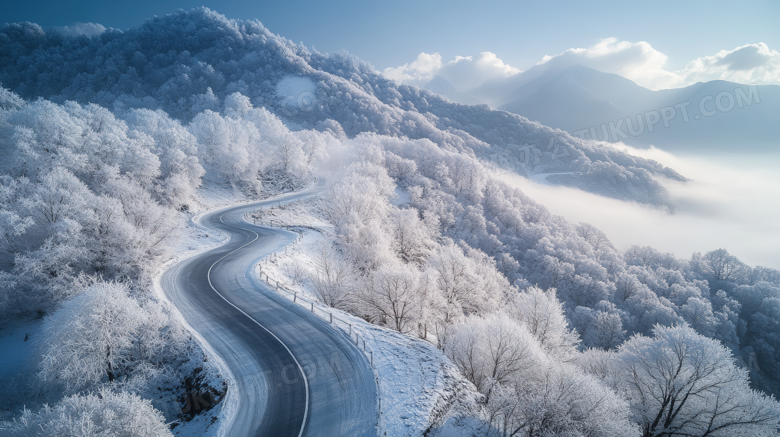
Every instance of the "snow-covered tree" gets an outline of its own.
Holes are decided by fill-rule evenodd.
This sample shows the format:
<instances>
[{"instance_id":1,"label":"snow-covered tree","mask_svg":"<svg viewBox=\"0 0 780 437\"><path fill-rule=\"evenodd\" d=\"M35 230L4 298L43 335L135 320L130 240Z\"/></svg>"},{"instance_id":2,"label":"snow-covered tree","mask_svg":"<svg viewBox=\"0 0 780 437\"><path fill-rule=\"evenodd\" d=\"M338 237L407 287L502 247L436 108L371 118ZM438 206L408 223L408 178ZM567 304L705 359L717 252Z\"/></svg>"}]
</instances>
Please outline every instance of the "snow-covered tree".
<instances>
[{"instance_id":1,"label":"snow-covered tree","mask_svg":"<svg viewBox=\"0 0 780 437\"><path fill-rule=\"evenodd\" d=\"M42 346L42 357L39 374L42 381L63 387L67 393L75 393L96 383L105 378L110 382L115 380L121 373L130 359L137 336L145 321L146 315L136 301L129 296L125 285L114 283L97 283L66 303L61 309L46 319L44 327L45 336Z\"/></svg>"},{"instance_id":2,"label":"snow-covered tree","mask_svg":"<svg viewBox=\"0 0 780 437\"><path fill-rule=\"evenodd\" d=\"M490 263L476 252L465 253L461 247L453 244L440 246L428 261L431 270L436 272L437 285L446 302L446 312L443 321L450 323L470 314L485 314L497 308L503 294L509 290L509 285L504 277L500 275Z\"/></svg>"},{"instance_id":3,"label":"snow-covered tree","mask_svg":"<svg viewBox=\"0 0 780 437\"><path fill-rule=\"evenodd\" d=\"M446 339L444 351L484 396L483 403L485 419L503 436L575 435L626 436L638 435L638 429L628 421L628 404L608 387L573 366L550 358L527 328L506 315L494 314L483 318L470 317L460 324L454 326Z\"/></svg>"},{"instance_id":4,"label":"snow-covered tree","mask_svg":"<svg viewBox=\"0 0 780 437\"><path fill-rule=\"evenodd\" d=\"M620 386L630 402L633 420L641 425L643 437L685 435L708 436L765 436L776 435L780 406L775 400L750 388L747 371L736 366L732 354L717 341L701 336L686 324L672 327L656 326L653 338L637 335L620 347L615 357L620 373Z\"/></svg>"},{"instance_id":5,"label":"snow-covered tree","mask_svg":"<svg viewBox=\"0 0 780 437\"><path fill-rule=\"evenodd\" d=\"M495 314L484 317L472 316L467 318L461 323L451 326L442 349L458 367L467 379L473 383L480 392L484 394L489 401L494 385L509 384L518 373L531 369L536 363L538 357L544 355L538 343L525 327L503 314Z\"/></svg>"},{"instance_id":6,"label":"snow-covered tree","mask_svg":"<svg viewBox=\"0 0 780 437\"><path fill-rule=\"evenodd\" d=\"M557 360L564 362L571 360L576 352L576 348L580 341L576 332L569 328L562 306L555 295L556 289L543 290L537 287L531 287L510 297L507 306L508 313L519 322L523 323L546 352Z\"/></svg>"},{"instance_id":7,"label":"snow-covered tree","mask_svg":"<svg viewBox=\"0 0 780 437\"><path fill-rule=\"evenodd\" d=\"M425 291L420 290L420 281L418 272L403 266L384 266L372 274L370 284L358 292L356 296L361 307L374 323L386 326L403 333L409 333L416 330L422 303L419 298L425 295Z\"/></svg>"},{"instance_id":8,"label":"snow-covered tree","mask_svg":"<svg viewBox=\"0 0 780 437\"><path fill-rule=\"evenodd\" d=\"M388 224L393 237L393 248L397 256L404 262L411 262L418 266L422 266L429 255L434 244L430 229L418 216L418 212L413 209L392 209L388 218Z\"/></svg>"},{"instance_id":9,"label":"snow-covered tree","mask_svg":"<svg viewBox=\"0 0 780 437\"><path fill-rule=\"evenodd\" d=\"M714 281L722 281L732 279L740 280L746 272L746 266L736 257L732 255L725 249L718 249L706 253L698 259L697 266L705 277Z\"/></svg>"},{"instance_id":10,"label":"snow-covered tree","mask_svg":"<svg viewBox=\"0 0 780 437\"><path fill-rule=\"evenodd\" d=\"M107 389L102 389L97 392L84 395L73 395L65 398L53 406L45 405L39 410L35 412L25 409L21 416L10 422L0 422L0 434L7 436L34 436L38 437L59 436L101 436L124 437L157 437L172 436L161 412L155 409L149 400L145 400L136 395L123 392L114 392Z\"/></svg>"},{"instance_id":11,"label":"snow-covered tree","mask_svg":"<svg viewBox=\"0 0 780 437\"><path fill-rule=\"evenodd\" d=\"M352 265L337 252L327 245L323 244L315 255L314 264L315 269L310 278L313 290L324 304L334 308L345 310L351 307L354 300L353 291L354 293L357 278Z\"/></svg>"}]
</instances>

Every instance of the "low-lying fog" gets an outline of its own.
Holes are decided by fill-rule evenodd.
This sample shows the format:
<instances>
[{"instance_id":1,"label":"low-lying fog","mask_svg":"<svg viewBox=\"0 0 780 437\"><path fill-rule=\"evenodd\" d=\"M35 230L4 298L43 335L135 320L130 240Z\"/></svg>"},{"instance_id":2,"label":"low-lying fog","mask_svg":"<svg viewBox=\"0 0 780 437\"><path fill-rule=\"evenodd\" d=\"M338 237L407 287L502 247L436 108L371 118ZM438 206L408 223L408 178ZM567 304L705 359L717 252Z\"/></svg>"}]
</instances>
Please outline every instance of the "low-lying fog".
<instances>
[{"instance_id":1,"label":"low-lying fog","mask_svg":"<svg viewBox=\"0 0 780 437\"><path fill-rule=\"evenodd\" d=\"M516 175L503 175L502 179L520 188L538 202L548 207L552 213L561 215L573 222L588 222L603 230L617 247L624 250L632 245L648 245L683 258L689 258L692 253L724 248L751 266L761 265L780 269L780 154L771 155L739 154L706 156L679 156L654 148L646 150L634 149L620 145L630 153L653 159L673 168L693 181L687 183L663 182L669 189L676 207L676 212L671 214L649 207L601 197L574 189L541 185Z\"/></svg>"}]
</instances>

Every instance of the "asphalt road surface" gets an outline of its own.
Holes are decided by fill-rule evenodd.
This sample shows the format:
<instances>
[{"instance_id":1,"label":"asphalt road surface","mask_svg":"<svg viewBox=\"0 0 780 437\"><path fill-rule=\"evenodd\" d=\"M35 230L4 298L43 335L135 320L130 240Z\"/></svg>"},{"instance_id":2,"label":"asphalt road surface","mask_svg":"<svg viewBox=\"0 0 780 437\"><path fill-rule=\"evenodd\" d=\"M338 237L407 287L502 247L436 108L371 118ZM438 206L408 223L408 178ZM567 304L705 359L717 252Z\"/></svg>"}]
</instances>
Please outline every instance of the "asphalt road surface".
<instances>
[{"instance_id":1,"label":"asphalt road surface","mask_svg":"<svg viewBox=\"0 0 780 437\"><path fill-rule=\"evenodd\" d=\"M337 331L326 322L277 294L256 278L252 270L262 257L283 248L295 239L297 234L284 230L252 225L243 219L244 214L263 206L288 203L314 194L302 192L271 201L253 203L212 212L201 219L203 225L228 234L231 240L222 246L178 263L163 274L161 284L165 293L192 327L227 366L234 382L228 389L238 402L235 411L228 412L223 429L228 436L375 436L378 417L374 374L366 358L345 335Z\"/></svg>"}]
</instances>

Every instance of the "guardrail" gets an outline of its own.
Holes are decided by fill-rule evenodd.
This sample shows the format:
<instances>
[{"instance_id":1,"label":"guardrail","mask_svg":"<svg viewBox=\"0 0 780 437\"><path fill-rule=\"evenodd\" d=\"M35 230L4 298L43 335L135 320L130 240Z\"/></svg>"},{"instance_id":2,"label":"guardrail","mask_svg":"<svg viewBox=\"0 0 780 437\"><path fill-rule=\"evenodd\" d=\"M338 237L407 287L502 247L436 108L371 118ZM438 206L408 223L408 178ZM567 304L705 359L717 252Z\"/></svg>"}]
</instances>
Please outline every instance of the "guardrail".
<instances>
[{"instance_id":1,"label":"guardrail","mask_svg":"<svg viewBox=\"0 0 780 437\"><path fill-rule=\"evenodd\" d=\"M383 436L387 436L387 429L384 419L384 413L382 401L382 395L379 380L378 372L374 364L374 351L371 346L353 327L353 323L334 314L334 310L325 306L318 301L300 295L296 292L288 289L277 280L271 278L261 270L263 262L268 263L280 257L277 253L271 253L263 259L256 265L260 279L266 283L270 289L308 311L312 314L331 324L339 332L347 336L350 340L367 358L374 374L378 401L378 433ZM295 247L302 238L299 234L292 243L284 248L286 255L288 247Z\"/></svg>"}]
</instances>

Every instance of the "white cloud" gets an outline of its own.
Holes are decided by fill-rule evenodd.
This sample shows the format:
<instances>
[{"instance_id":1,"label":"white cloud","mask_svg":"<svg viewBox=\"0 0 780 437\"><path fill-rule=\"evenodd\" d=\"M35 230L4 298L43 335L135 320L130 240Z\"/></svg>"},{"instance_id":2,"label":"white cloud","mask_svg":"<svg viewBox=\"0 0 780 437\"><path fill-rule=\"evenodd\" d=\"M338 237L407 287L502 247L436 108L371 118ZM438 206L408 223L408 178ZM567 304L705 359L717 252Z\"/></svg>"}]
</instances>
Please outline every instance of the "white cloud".
<instances>
[{"instance_id":1,"label":"white cloud","mask_svg":"<svg viewBox=\"0 0 780 437\"><path fill-rule=\"evenodd\" d=\"M667 88L676 85L680 78L674 73L663 70L668 57L662 53L654 49L649 43L642 41L635 43L624 41L618 41L614 38L606 38L590 48L573 48L553 56L545 56L539 64L553 68L565 68L576 65L582 65L597 70L620 75L651 89Z\"/></svg>"},{"instance_id":2,"label":"white cloud","mask_svg":"<svg viewBox=\"0 0 780 437\"><path fill-rule=\"evenodd\" d=\"M410 64L405 64L395 68L386 68L383 72L386 77L397 82L422 86L433 78L442 66L441 56L438 52L433 54L420 53L415 61Z\"/></svg>"},{"instance_id":3,"label":"white cloud","mask_svg":"<svg viewBox=\"0 0 780 437\"><path fill-rule=\"evenodd\" d=\"M520 72L520 70L506 64L493 53L489 52L483 52L475 56L459 56L443 65L441 55L437 53L431 54L421 53L412 63L393 68L388 68L383 71L385 76L398 82L422 86L432 79L437 75L441 76L459 90L462 91L474 88L490 80L509 77Z\"/></svg>"},{"instance_id":4,"label":"white cloud","mask_svg":"<svg viewBox=\"0 0 780 437\"><path fill-rule=\"evenodd\" d=\"M747 84L780 84L780 53L770 49L763 43L745 45L730 51L723 50L712 56L701 57L691 61L682 71L668 71L665 67L668 56L654 49L649 43L642 41L635 43L608 38L589 48L579 48L569 49L555 56L545 56L538 65L564 68L578 64L601 71L618 74L631 80L642 86L653 90L686 86L700 81L725 80Z\"/></svg>"},{"instance_id":5,"label":"white cloud","mask_svg":"<svg viewBox=\"0 0 780 437\"><path fill-rule=\"evenodd\" d=\"M687 86L700 81L725 80L745 84L780 84L780 52L770 49L765 43L749 44L730 50L723 50L714 55L701 57L691 61L681 71L670 71L665 68L668 56L655 49L647 42L619 41L615 38L607 38L588 48L571 48L559 54L545 57L536 65L552 68L565 68L575 65L581 65L601 71L621 75L647 88L654 90ZM429 54L421 53L414 62L397 67L384 69L385 76L399 82L422 86L439 74L460 91L468 91L490 80L509 77L519 73L519 69L506 64L492 52L483 52L476 56L458 56L453 60L443 63L440 53Z\"/></svg>"},{"instance_id":6,"label":"white cloud","mask_svg":"<svg viewBox=\"0 0 780 437\"><path fill-rule=\"evenodd\" d=\"M690 62L680 74L689 83L718 79L747 84L780 84L780 52L771 49L763 43L745 45L730 51L723 50L712 56L702 57Z\"/></svg>"},{"instance_id":7,"label":"white cloud","mask_svg":"<svg viewBox=\"0 0 780 437\"><path fill-rule=\"evenodd\" d=\"M506 64L493 53L489 52L482 52L474 57L470 56L464 57L460 56L444 65L437 73L448 81L456 88L460 90L467 90L478 86L490 80L505 78L522 72L518 69L510 66Z\"/></svg>"}]
</instances>

